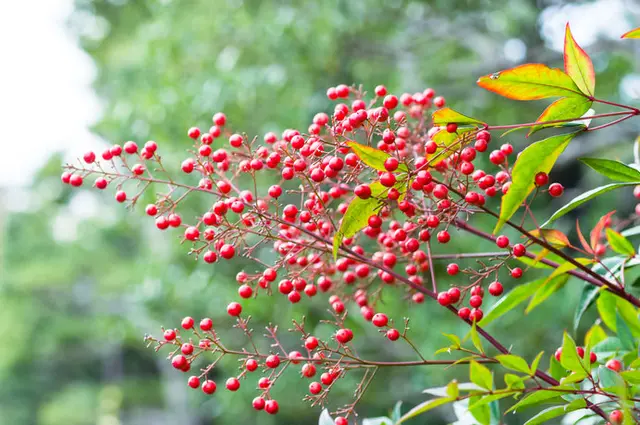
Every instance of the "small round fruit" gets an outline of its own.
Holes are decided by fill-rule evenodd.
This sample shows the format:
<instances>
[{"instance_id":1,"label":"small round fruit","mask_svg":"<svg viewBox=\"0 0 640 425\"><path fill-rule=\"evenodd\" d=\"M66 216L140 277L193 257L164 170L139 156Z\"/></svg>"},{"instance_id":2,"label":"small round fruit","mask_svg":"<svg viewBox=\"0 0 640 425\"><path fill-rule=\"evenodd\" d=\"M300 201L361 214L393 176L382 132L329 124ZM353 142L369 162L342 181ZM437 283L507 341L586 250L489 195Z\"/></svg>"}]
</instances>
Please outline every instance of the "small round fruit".
<instances>
[{"instance_id":1,"label":"small round fruit","mask_svg":"<svg viewBox=\"0 0 640 425\"><path fill-rule=\"evenodd\" d=\"M211 380L207 380L203 382L201 387L202 391L206 394L213 394L216 390L217 386L215 382Z\"/></svg>"},{"instance_id":2,"label":"small round fruit","mask_svg":"<svg viewBox=\"0 0 640 425\"><path fill-rule=\"evenodd\" d=\"M608 368L613 371L618 372L623 368L622 364L619 360L615 359L610 359L612 360L607 361L605 365Z\"/></svg>"}]
</instances>

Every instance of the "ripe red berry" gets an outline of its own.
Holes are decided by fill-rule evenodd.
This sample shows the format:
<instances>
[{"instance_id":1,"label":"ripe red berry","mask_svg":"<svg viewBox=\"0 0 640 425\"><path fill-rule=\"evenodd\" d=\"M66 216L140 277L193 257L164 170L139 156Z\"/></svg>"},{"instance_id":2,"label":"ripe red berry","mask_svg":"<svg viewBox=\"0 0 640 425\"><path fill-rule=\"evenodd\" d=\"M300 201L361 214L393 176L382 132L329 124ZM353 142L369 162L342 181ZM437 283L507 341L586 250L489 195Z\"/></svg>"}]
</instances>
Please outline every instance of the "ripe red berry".
<instances>
[{"instance_id":1,"label":"ripe red berry","mask_svg":"<svg viewBox=\"0 0 640 425\"><path fill-rule=\"evenodd\" d=\"M489 285L488 290L489 293L494 296L498 296L502 294L503 292L503 287L501 283L497 281L494 281Z\"/></svg>"},{"instance_id":2,"label":"ripe red berry","mask_svg":"<svg viewBox=\"0 0 640 425\"><path fill-rule=\"evenodd\" d=\"M234 135L230 136L229 141L230 145L237 148L241 146L243 142L243 138L241 135L237 134L232 134Z\"/></svg>"},{"instance_id":3,"label":"ripe red berry","mask_svg":"<svg viewBox=\"0 0 640 425\"><path fill-rule=\"evenodd\" d=\"M522 244L515 244L513 247L513 253L515 257L522 257L526 252L526 247Z\"/></svg>"},{"instance_id":4,"label":"ripe red berry","mask_svg":"<svg viewBox=\"0 0 640 425\"><path fill-rule=\"evenodd\" d=\"M470 297L469 301L469 305L474 308L477 308L481 306L483 302L483 298L481 296L477 295L474 295Z\"/></svg>"},{"instance_id":5,"label":"ripe red berry","mask_svg":"<svg viewBox=\"0 0 640 425\"><path fill-rule=\"evenodd\" d=\"M96 179L95 183L95 187L102 190L106 188L108 184L108 182L105 178L101 177L100 177Z\"/></svg>"},{"instance_id":6,"label":"ripe red berry","mask_svg":"<svg viewBox=\"0 0 640 425\"><path fill-rule=\"evenodd\" d=\"M437 238L438 242L444 244L450 241L450 235L448 231L444 230L442 231L441 231L437 234Z\"/></svg>"},{"instance_id":7,"label":"ripe red berry","mask_svg":"<svg viewBox=\"0 0 640 425\"><path fill-rule=\"evenodd\" d=\"M506 236L502 235L500 236L498 236L496 240L496 245L500 248L506 248L509 244L509 240Z\"/></svg>"},{"instance_id":8,"label":"ripe red berry","mask_svg":"<svg viewBox=\"0 0 640 425\"><path fill-rule=\"evenodd\" d=\"M173 367L180 370L184 368L188 363L188 362L187 358L183 355L179 354L173 357L171 362Z\"/></svg>"},{"instance_id":9,"label":"ripe red berry","mask_svg":"<svg viewBox=\"0 0 640 425\"><path fill-rule=\"evenodd\" d=\"M433 103L436 107L441 108L445 105L445 98L441 96L439 96L434 98Z\"/></svg>"},{"instance_id":10,"label":"ripe red berry","mask_svg":"<svg viewBox=\"0 0 640 425\"><path fill-rule=\"evenodd\" d=\"M348 421L345 417L339 416L335 418L334 423L336 425L348 425Z\"/></svg>"},{"instance_id":11,"label":"ripe red berry","mask_svg":"<svg viewBox=\"0 0 640 425\"><path fill-rule=\"evenodd\" d=\"M201 320L199 325L201 330L206 331L208 331L212 329L213 327L213 321L209 318L205 318Z\"/></svg>"},{"instance_id":12,"label":"ripe red berry","mask_svg":"<svg viewBox=\"0 0 640 425\"><path fill-rule=\"evenodd\" d=\"M378 313L374 315L372 319L372 323L377 327L385 327L388 323L388 318L386 314L382 313Z\"/></svg>"},{"instance_id":13,"label":"ripe red berry","mask_svg":"<svg viewBox=\"0 0 640 425\"><path fill-rule=\"evenodd\" d=\"M169 329L165 330L163 335L165 340L167 341L171 341L175 340L176 336L176 332L172 329Z\"/></svg>"},{"instance_id":14,"label":"ripe red berry","mask_svg":"<svg viewBox=\"0 0 640 425\"><path fill-rule=\"evenodd\" d=\"M355 195L362 199L366 199L370 198L371 194L371 189L369 185L363 184L359 184L361 185L356 186L354 190Z\"/></svg>"},{"instance_id":15,"label":"ripe red berry","mask_svg":"<svg viewBox=\"0 0 640 425\"><path fill-rule=\"evenodd\" d=\"M463 307L458 310L458 316L463 319L465 320L469 319L471 311L468 307Z\"/></svg>"},{"instance_id":16,"label":"ripe red berry","mask_svg":"<svg viewBox=\"0 0 640 425\"><path fill-rule=\"evenodd\" d=\"M394 174L390 172L385 172L380 175L380 182L383 186L387 187L391 187L395 185L396 181L396 178Z\"/></svg>"},{"instance_id":17,"label":"ripe red berry","mask_svg":"<svg viewBox=\"0 0 640 425\"><path fill-rule=\"evenodd\" d=\"M188 380L187 382L189 387L196 389L197 388L200 386L200 381L198 377L196 376L191 376Z\"/></svg>"},{"instance_id":18,"label":"ripe red berry","mask_svg":"<svg viewBox=\"0 0 640 425\"><path fill-rule=\"evenodd\" d=\"M336 339L339 343L343 344L347 343L353 339L353 333L350 329L344 328L339 330L338 330L336 334Z\"/></svg>"},{"instance_id":19,"label":"ripe red berry","mask_svg":"<svg viewBox=\"0 0 640 425\"><path fill-rule=\"evenodd\" d=\"M549 187L548 192L549 190L549 194L553 197L559 197L563 194L564 188L560 183L552 183Z\"/></svg>"},{"instance_id":20,"label":"ripe red berry","mask_svg":"<svg viewBox=\"0 0 640 425\"><path fill-rule=\"evenodd\" d=\"M268 400L265 405L265 411L270 414L277 414L279 410L279 406L277 401L275 400Z\"/></svg>"},{"instance_id":21,"label":"ripe red berry","mask_svg":"<svg viewBox=\"0 0 640 425\"><path fill-rule=\"evenodd\" d=\"M394 157L390 157L385 160L384 165L385 169L390 172L395 171L399 166L399 160Z\"/></svg>"},{"instance_id":22,"label":"ripe red berry","mask_svg":"<svg viewBox=\"0 0 640 425\"><path fill-rule=\"evenodd\" d=\"M251 372L255 371L258 367L258 362L254 359L247 359L245 363L245 367L247 371Z\"/></svg>"},{"instance_id":23,"label":"ripe red berry","mask_svg":"<svg viewBox=\"0 0 640 425\"><path fill-rule=\"evenodd\" d=\"M609 415L609 421L610 421L612 425L618 425L622 424L624 416L623 412L620 410L613 410Z\"/></svg>"},{"instance_id":24,"label":"ripe red berry","mask_svg":"<svg viewBox=\"0 0 640 425\"><path fill-rule=\"evenodd\" d=\"M316 395L318 394L322 391L322 387L320 383L318 382L312 382L309 386L309 391L312 395Z\"/></svg>"},{"instance_id":25,"label":"ripe red berry","mask_svg":"<svg viewBox=\"0 0 640 425\"><path fill-rule=\"evenodd\" d=\"M83 157L84 161L88 164L95 162L96 156L94 152L90 151L90 152L85 153Z\"/></svg>"},{"instance_id":26,"label":"ripe red berry","mask_svg":"<svg viewBox=\"0 0 640 425\"><path fill-rule=\"evenodd\" d=\"M387 329L386 336L390 341L395 341L399 339L400 335L399 331L396 329L393 328L388 330Z\"/></svg>"},{"instance_id":27,"label":"ripe red berry","mask_svg":"<svg viewBox=\"0 0 640 425\"><path fill-rule=\"evenodd\" d=\"M259 411L264 409L265 407L266 402L265 402L264 398L260 397L255 397L252 402L252 406L254 409Z\"/></svg>"},{"instance_id":28,"label":"ripe red berry","mask_svg":"<svg viewBox=\"0 0 640 425\"><path fill-rule=\"evenodd\" d=\"M460 289L456 287L451 287L447 292L449 296L451 304L456 303L460 300L461 294L461 293Z\"/></svg>"},{"instance_id":29,"label":"ripe red berry","mask_svg":"<svg viewBox=\"0 0 640 425\"><path fill-rule=\"evenodd\" d=\"M540 172L535 175L535 184L538 186L543 186L547 184L549 179L547 173L541 172Z\"/></svg>"},{"instance_id":30,"label":"ripe red berry","mask_svg":"<svg viewBox=\"0 0 640 425\"><path fill-rule=\"evenodd\" d=\"M523 276L523 271L521 268L517 267L511 270L511 275L512 277L517 279Z\"/></svg>"},{"instance_id":31,"label":"ripe red berry","mask_svg":"<svg viewBox=\"0 0 640 425\"><path fill-rule=\"evenodd\" d=\"M451 263L447 265L447 269L446 270L449 275L454 276L459 273L459 266L455 263Z\"/></svg>"},{"instance_id":32,"label":"ripe red berry","mask_svg":"<svg viewBox=\"0 0 640 425\"><path fill-rule=\"evenodd\" d=\"M226 388L230 391L234 392L238 390L240 387L240 382L237 378L233 377L231 377L227 379L226 384Z\"/></svg>"},{"instance_id":33,"label":"ripe red berry","mask_svg":"<svg viewBox=\"0 0 640 425\"><path fill-rule=\"evenodd\" d=\"M194 319L191 317L184 317L181 323L182 328L188 330L188 329L192 329L194 324Z\"/></svg>"},{"instance_id":34,"label":"ripe red berry","mask_svg":"<svg viewBox=\"0 0 640 425\"><path fill-rule=\"evenodd\" d=\"M241 285L238 289L238 294L243 298L247 299L251 297L253 293L253 289L249 285L243 284L245 285Z\"/></svg>"},{"instance_id":35,"label":"ripe red berry","mask_svg":"<svg viewBox=\"0 0 640 425\"><path fill-rule=\"evenodd\" d=\"M446 131L449 133L454 133L457 131L458 125L455 123L448 123L446 126Z\"/></svg>"},{"instance_id":36,"label":"ripe red berry","mask_svg":"<svg viewBox=\"0 0 640 425\"><path fill-rule=\"evenodd\" d=\"M186 239L190 241L194 241L198 239L200 235L200 234L199 230L195 227L191 226L186 229L184 235L185 239Z\"/></svg>"},{"instance_id":37,"label":"ripe red berry","mask_svg":"<svg viewBox=\"0 0 640 425\"><path fill-rule=\"evenodd\" d=\"M439 304L443 306L448 306L450 303L451 305L451 298L448 292L440 292L437 296L437 300Z\"/></svg>"},{"instance_id":38,"label":"ripe red berry","mask_svg":"<svg viewBox=\"0 0 640 425\"><path fill-rule=\"evenodd\" d=\"M188 137L192 138L193 139L197 139L200 135L201 133L199 129L195 127L193 127L188 130Z\"/></svg>"},{"instance_id":39,"label":"ripe red berry","mask_svg":"<svg viewBox=\"0 0 640 425\"><path fill-rule=\"evenodd\" d=\"M212 394L216 391L217 387L216 383L214 381L210 380L205 380L207 381L203 382L201 387L202 391L206 394Z\"/></svg>"},{"instance_id":40,"label":"ripe red berry","mask_svg":"<svg viewBox=\"0 0 640 425\"><path fill-rule=\"evenodd\" d=\"M223 258L228 259L230 259L234 257L235 253L235 249L233 245L228 244L224 244L220 249L220 254Z\"/></svg>"},{"instance_id":41,"label":"ripe red berry","mask_svg":"<svg viewBox=\"0 0 640 425\"><path fill-rule=\"evenodd\" d=\"M492 151L489 157L490 161L494 164L497 165L501 164L506 160L506 156L505 155L502 151L498 150L493 150L495 151Z\"/></svg>"},{"instance_id":42,"label":"ripe red berry","mask_svg":"<svg viewBox=\"0 0 640 425\"><path fill-rule=\"evenodd\" d=\"M270 355L266 358L265 363L268 368L276 368L279 366L280 362L280 358L276 355Z\"/></svg>"},{"instance_id":43,"label":"ripe red berry","mask_svg":"<svg viewBox=\"0 0 640 425\"><path fill-rule=\"evenodd\" d=\"M477 308L475 308L470 312L469 316L469 320L473 321L474 322L478 322L482 319L483 315L483 311Z\"/></svg>"},{"instance_id":44,"label":"ripe red berry","mask_svg":"<svg viewBox=\"0 0 640 425\"><path fill-rule=\"evenodd\" d=\"M207 263L212 264L210 263L215 263L217 260L217 254L213 251L206 251L203 255L203 260ZM205 237L207 234L207 232L205 232Z\"/></svg>"},{"instance_id":45,"label":"ripe red berry","mask_svg":"<svg viewBox=\"0 0 640 425\"><path fill-rule=\"evenodd\" d=\"M231 302L227 307L227 313L231 316L236 317L240 315L242 311L242 307L239 303L235 302Z\"/></svg>"},{"instance_id":46,"label":"ripe red berry","mask_svg":"<svg viewBox=\"0 0 640 425\"><path fill-rule=\"evenodd\" d=\"M616 372L619 372L622 368L623 367L621 362L619 360L615 359L610 359L612 360L607 361L605 365L608 368Z\"/></svg>"},{"instance_id":47,"label":"ripe red berry","mask_svg":"<svg viewBox=\"0 0 640 425\"><path fill-rule=\"evenodd\" d=\"M127 141L123 146L124 151L129 154L134 154L138 151L138 147L136 143L132 141Z\"/></svg>"},{"instance_id":48,"label":"ripe red berry","mask_svg":"<svg viewBox=\"0 0 640 425\"><path fill-rule=\"evenodd\" d=\"M72 186L77 187L81 186L83 184L83 180L82 176L75 174L74 174L69 177L69 182Z\"/></svg>"}]
</instances>

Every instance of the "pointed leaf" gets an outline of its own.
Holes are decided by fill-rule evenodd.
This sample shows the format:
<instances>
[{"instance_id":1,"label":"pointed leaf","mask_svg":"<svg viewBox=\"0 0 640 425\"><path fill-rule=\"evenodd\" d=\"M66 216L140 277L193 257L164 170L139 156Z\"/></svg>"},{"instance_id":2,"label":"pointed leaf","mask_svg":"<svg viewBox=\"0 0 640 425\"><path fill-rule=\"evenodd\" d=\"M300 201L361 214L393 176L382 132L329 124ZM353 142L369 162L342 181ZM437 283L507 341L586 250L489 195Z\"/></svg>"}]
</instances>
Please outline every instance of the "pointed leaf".
<instances>
[{"instance_id":1,"label":"pointed leaf","mask_svg":"<svg viewBox=\"0 0 640 425\"><path fill-rule=\"evenodd\" d=\"M443 108L434 112L432 115L433 125L439 126L446 125L450 123L463 124L478 124L485 125L485 123L476 119L466 116L450 108Z\"/></svg>"},{"instance_id":2,"label":"pointed leaf","mask_svg":"<svg viewBox=\"0 0 640 425\"><path fill-rule=\"evenodd\" d=\"M591 347L596 345L607 338L607 336L605 332L600 325L596 324L588 330L585 336L585 344Z\"/></svg>"},{"instance_id":3,"label":"pointed leaf","mask_svg":"<svg viewBox=\"0 0 640 425\"><path fill-rule=\"evenodd\" d=\"M616 299L614 295L607 291L602 291L599 296L596 305L601 318L605 325L614 332L616 332Z\"/></svg>"},{"instance_id":4,"label":"pointed leaf","mask_svg":"<svg viewBox=\"0 0 640 425\"><path fill-rule=\"evenodd\" d=\"M625 33L620 37L622 38L640 38L640 28L636 28Z\"/></svg>"},{"instance_id":5,"label":"pointed leaf","mask_svg":"<svg viewBox=\"0 0 640 425\"><path fill-rule=\"evenodd\" d=\"M505 384L506 384L509 389L522 389L525 387L524 384L524 380L528 379L530 377L526 376L522 377L514 374L506 373L504 377Z\"/></svg>"},{"instance_id":6,"label":"pointed leaf","mask_svg":"<svg viewBox=\"0 0 640 425\"><path fill-rule=\"evenodd\" d=\"M443 128L434 134L431 138L438 145L436 152L428 156L428 165L432 166L445 159L454 153L459 151L465 145L473 141L474 139L471 132L476 130L476 127L459 127L456 133L450 133Z\"/></svg>"},{"instance_id":7,"label":"pointed leaf","mask_svg":"<svg viewBox=\"0 0 640 425\"><path fill-rule=\"evenodd\" d=\"M619 161L600 158L579 158L579 160L597 172L613 180L624 182L636 182L640 181L640 171Z\"/></svg>"},{"instance_id":8,"label":"pointed leaf","mask_svg":"<svg viewBox=\"0 0 640 425\"><path fill-rule=\"evenodd\" d=\"M603 366L599 366L597 370L597 375L599 380L599 384L602 389L609 392L612 392L619 395L626 393L626 385L624 379L617 373L608 368Z\"/></svg>"},{"instance_id":9,"label":"pointed leaf","mask_svg":"<svg viewBox=\"0 0 640 425\"><path fill-rule=\"evenodd\" d=\"M631 384L636 385L640 384L640 370L630 370L628 371L624 371L620 373L620 375L626 382Z\"/></svg>"},{"instance_id":10,"label":"pointed leaf","mask_svg":"<svg viewBox=\"0 0 640 425\"><path fill-rule=\"evenodd\" d=\"M515 394L519 393L519 391L509 391L507 392L503 392L496 394L492 394L484 396L474 403L469 405L470 410L481 406L486 405L496 400L499 400Z\"/></svg>"},{"instance_id":11,"label":"pointed leaf","mask_svg":"<svg viewBox=\"0 0 640 425\"><path fill-rule=\"evenodd\" d=\"M569 261L565 261L557 268L554 271L547 279L546 283L559 276L577 268L578 266ZM575 258L574 260L580 264L587 265L593 263L594 261L590 259L586 258Z\"/></svg>"},{"instance_id":12,"label":"pointed leaf","mask_svg":"<svg viewBox=\"0 0 640 425\"><path fill-rule=\"evenodd\" d=\"M597 298L600 288L596 286L590 284L586 284L583 288L577 308L575 309L574 318L574 332L578 331L577 330L582 316L586 311L593 303L596 298Z\"/></svg>"},{"instance_id":13,"label":"pointed leaf","mask_svg":"<svg viewBox=\"0 0 640 425\"><path fill-rule=\"evenodd\" d=\"M455 398L445 397L426 401L418 405L413 408L399 419L396 423L397 425L407 420L424 413L435 408L455 400Z\"/></svg>"},{"instance_id":14,"label":"pointed leaf","mask_svg":"<svg viewBox=\"0 0 640 425\"><path fill-rule=\"evenodd\" d=\"M573 339L565 331L563 339L562 352L560 359L562 366L572 371L577 372L581 372L584 370L579 357L577 351L576 345Z\"/></svg>"},{"instance_id":15,"label":"pointed leaf","mask_svg":"<svg viewBox=\"0 0 640 425\"><path fill-rule=\"evenodd\" d=\"M505 413L512 411L515 411L536 405L556 399L561 397L562 393L563 392L551 390L538 390L528 395L513 406L508 409ZM571 387L564 387L560 386L555 388L563 388L568 389Z\"/></svg>"},{"instance_id":16,"label":"pointed leaf","mask_svg":"<svg viewBox=\"0 0 640 425\"><path fill-rule=\"evenodd\" d=\"M570 275L565 274L561 275L555 276L550 279L548 278L540 288L536 292L532 298L529 304L525 310L525 314L527 314L547 299L554 293L565 285Z\"/></svg>"},{"instance_id":17,"label":"pointed leaf","mask_svg":"<svg viewBox=\"0 0 640 425\"><path fill-rule=\"evenodd\" d=\"M544 351L541 351L536 357L532 363L530 369L533 374L538 370L538 367L544 353Z\"/></svg>"},{"instance_id":18,"label":"pointed leaf","mask_svg":"<svg viewBox=\"0 0 640 425\"><path fill-rule=\"evenodd\" d=\"M470 363L470 378L473 383L479 386L488 390L492 390L493 386L493 377L491 371L485 366L472 360Z\"/></svg>"},{"instance_id":19,"label":"pointed leaf","mask_svg":"<svg viewBox=\"0 0 640 425\"><path fill-rule=\"evenodd\" d=\"M610 228L605 228L607 239L612 250L620 254L628 256L633 256L636 254L635 249L629 240L614 230Z\"/></svg>"},{"instance_id":20,"label":"pointed leaf","mask_svg":"<svg viewBox=\"0 0 640 425\"><path fill-rule=\"evenodd\" d=\"M535 175L540 172L549 173L557 159L569 143L577 133L571 133L555 136L533 143L523 150L516 161L512 171L512 183L507 194L502 197L499 220L494 230L494 233L498 232L505 222L511 218L519 208L535 187Z\"/></svg>"},{"instance_id":21,"label":"pointed leaf","mask_svg":"<svg viewBox=\"0 0 640 425\"><path fill-rule=\"evenodd\" d=\"M636 348L636 343L632 333L629 327L621 316L618 311L616 314L616 322L617 334L624 348L629 351L634 351Z\"/></svg>"},{"instance_id":22,"label":"pointed leaf","mask_svg":"<svg viewBox=\"0 0 640 425\"><path fill-rule=\"evenodd\" d=\"M566 26L564 49L564 55L565 71L573 80L581 91L588 96L593 96L595 92L595 73L591 59L587 54L576 42L571 33L568 22Z\"/></svg>"},{"instance_id":23,"label":"pointed leaf","mask_svg":"<svg viewBox=\"0 0 640 425\"><path fill-rule=\"evenodd\" d=\"M535 281L530 282L518 286L502 297L499 301L495 303L480 322L479 325L484 326L500 317L524 301L530 296L544 283L544 279L540 279Z\"/></svg>"},{"instance_id":24,"label":"pointed leaf","mask_svg":"<svg viewBox=\"0 0 640 425\"><path fill-rule=\"evenodd\" d=\"M473 345L479 352L484 354L484 349L483 349L481 340L477 331L477 329L476 322L473 322L472 327L470 333Z\"/></svg>"},{"instance_id":25,"label":"pointed leaf","mask_svg":"<svg viewBox=\"0 0 640 425\"><path fill-rule=\"evenodd\" d=\"M352 141L347 141L346 143L358 157L361 161L370 167L380 171L387 171L383 163L389 158L393 156L378 149ZM407 165L401 162L398 166L397 170L400 172L407 172L408 170Z\"/></svg>"},{"instance_id":26,"label":"pointed leaf","mask_svg":"<svg viewBox=\"0 0 640 425\"><path fill-rule=\"evenodd\" d=\"M478 85L488 90L508 98L518 100L534 100L552 97L577 96L583 96L580 90L569 76L561 70L554 68L550 68L543 64L526 64L514 68L487 75L479 78Z\"/></svg>"},{"instance_id":27,"label":"pointed leaf","mask_svg":"<svg viewBox=\"0 0 640 425\"><path fill-rule=\"evenodd\" d=\"M552 245L557 248L561 248L571 246L570 242L568 238L565 234L558 230L554 229L535 229L528 232L533 236L544 240Z\"/></svg>"},{"instance_id":28,"label":"pointed leaf","mask_svg":"<svg viewBox=\"0 0 640 425\"><path fill-rule=\"evenodd\" d=\"M593 189L583 193L572 200L567 204L558 210L543 224L539 227L545 227L554 221L588 201L598 196L618 188L640 185L640 181L635 182L619 183L610 184Z\"/></svg>"},{"instance_id":29,"label":"pointed leaf","mask_svg":"<svg viewBox=\"0 0 640 425\"><path fill-rule=\"evenodd\" d=\"M567 122L542 124L546 122L560 120L575 119L580 118L588 111L592 104L592 101L584 97L565 97L555 101L545 109L541 115L535 121L541 124L531 127L528 136L544 128L553 127L561 127L566 126Z\"/></svg>"},{"instance_id":30,"label":"pointed leaf","mask_svg":"<svg viewBox=\"0 0 640 425\"><path fill-rule=\"evenodd\" d=\"M528 374L532 373L526 361L521 357L514 355L498 355L494 358L499 361L502 366L509 369Z\"/></svg>"},{"instance_id":31,"label":"pointed leaf","mask_svg":"<svg viewBox=\"0 0 640 425\"><path fill-rule=\"evenodd\" d=\"M576 219L576 228L578 237L581 244L583 248L586 252L590 254L594 254L593 250L587 242L580 228L578 219Z\"/></svg>"},{"instance_id":32,"label":"pointed leaf","mask_svg":"<svg viewBox=\"0 0 640 425\"><path fill-rule=\"evenodd\" d=\"M556 417L564 415L573 411L581 409L586 407L586 402L584 399L576 400L578 402L575 406L572 402L571 406L567 405L550 407L540 412L533 417L528 420L524 425L538 425Z\"/></svg>"},{"instance_id":33,"label":"pointed leaf","mask_svg":"<svg viewBox=\"0 0 640 425\"><path fill-rule=\"evenodd\" d=\"M616 212L612 211L601 217L590 233L590 244L593 250L595 251L597 245L598 245L601 234L607 225L610 221L610 217Z\"/></svg>"}]
</instances>

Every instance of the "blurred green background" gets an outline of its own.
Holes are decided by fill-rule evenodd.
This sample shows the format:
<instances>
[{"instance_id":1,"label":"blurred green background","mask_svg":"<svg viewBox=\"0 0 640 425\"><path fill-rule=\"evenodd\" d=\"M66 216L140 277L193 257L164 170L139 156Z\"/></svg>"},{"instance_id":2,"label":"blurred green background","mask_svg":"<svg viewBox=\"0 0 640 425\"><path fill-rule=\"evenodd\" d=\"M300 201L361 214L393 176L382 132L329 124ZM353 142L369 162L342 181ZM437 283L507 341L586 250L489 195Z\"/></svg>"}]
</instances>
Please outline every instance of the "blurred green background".
<instances>
[{"instance_id":1,"label":"blurred green background","mask_svg":"<svg viewBox=\"0 0 640 425\"><path fill-rule=\"evenodd\" d=\"M315 112L333 109L324 93L329 85L359 83L369 90L381 83L397 94L433 87L452 107L492 123L503 124L532 121L546 103L516 103L476 88L476 77L525 62L544 62L561 68L561 45L565 21L571 20L575 37L592 56L598 75L598 97L631 103L640 91L639 44L615 39L628 28L640 25L640 8L632 1L602 0L597 2L454 0L419 1L329 0L316 1L244 0L77 0L66 24L70 34L94 62L97 72L93 87L102 105L102 114L91 130L106 143L157 140L166 162L177 168L190 144L185 131L192 125L208 128L213 112L225 111L233 127L252 135L294 127L306 128ZM112 202L112 195L70 190L59 183L60 166L66 153L59 152L20 189L36 200L25 209L13 204L21 198L5 196L16 188L5 187L0 198L1 251L0 256L0 424L76 425L199 424L316 424L320 411L300 402L308 385L292 372L274 393L281 403L281 413L273 417L249 409L254 394L251 383L234 395L220 389L213 398L187 388L185 376L173 370L164 357L143 346L144 333L159 333L160 326L176 326L184 315L213 317L216 322L225 324L224 306L236 294L235 273L253 265L239 261L212 265L194 262L178 242L178 234L159 233L140 208L133 214ZM519 309L488 329L530 360L541 350L551 353L559 344L562 329L569 329L581 283L573 282L527 317ZM578 139L566 152L551 177L565 185L567 198L603 182L574 160L581 155L598 155L629 160L639 124L628 121L626 125ZM455 377L463 380L466 370L425 368L381 372L358 409L364 417L387 415L396 400L405 400L405 408L422 400L421 389L444 384ZM412 336L427 357L447 342L440 332L463 334L465 330L448 314L428 303L407 308L406 303L386 296L384 308L397 322L404 316L412 317ZM244 303L258 330L270 321L284 324L307 313L311 323L324 316L325 303L292 305L281 301ZM586 229L614 205L621 215L630 213L635 206L630 191L611 193L577 212ZM374 342L361 345L362 356L392 360L413 358L405 347ZM469 236L456 234L447 251L495 249ZM348 402L356 382L353 378L332 391L331 408ZM355 314L352 325L361 340L381 338ZM431 415L430 425L456 421L448 407ZM183 216L193 216L211 200L193 199ZM518 132L504 138L520 149L529 142ZM537 203L539 216L547 216L559 201ZM229 361L216 375L220 385L236 365ZM575 216L558 224L569 233ZM508 415L508 423L522 423L522 417ZM514 283L504 276L507 288Z\"/></svg>"}]
</instances>

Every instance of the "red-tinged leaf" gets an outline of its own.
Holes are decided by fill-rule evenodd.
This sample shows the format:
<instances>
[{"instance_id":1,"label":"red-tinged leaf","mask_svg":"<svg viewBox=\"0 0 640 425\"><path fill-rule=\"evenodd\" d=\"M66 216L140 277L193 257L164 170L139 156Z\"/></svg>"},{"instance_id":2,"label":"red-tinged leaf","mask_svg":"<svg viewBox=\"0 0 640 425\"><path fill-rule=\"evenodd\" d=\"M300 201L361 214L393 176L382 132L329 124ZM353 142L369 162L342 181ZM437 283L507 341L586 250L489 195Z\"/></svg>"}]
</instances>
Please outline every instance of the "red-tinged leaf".
<instances>
[{"instance_id":1,"label":"red-tinged leaf","mask_svg":"<svg viewBox=\"0 0 640 425\"><path fill-rule=\"evenodd\" d=\"M550 68L543 64L526 64L517 67L480 77L477 84L482 87L508 98L518 100L534 100L552 97L568 97L584 96L580 90L569 76L561 70L556 68Z\"/></svg>"},{"instance_id":2,"label":"red-tinged leaf","mask_svg":"<svg viewBox=\"0 0 640 425\"><path fill-rule=\"evenodd\" d=\"M621 36L621 38L640 38L640 28L636 28L630 31L629 31Z\"/></svg>"},{"instance_id":3,"label":"red-tinged leaf","mask_svg":"<svg viewBox=\"0 0 640 425\"><path fill-rule=\"evenodd\" d=\"M531 127L527 137L544 128L566 126L567 122L543 124L541 123L552 121L561 120L576 119L581 117L588 111L592 104L592 101L584 97L565 97L555 101L545 109L541 115L537 118L536 122L542 124Z\"/></svg>"},{"instance_id":4,"label":"red-tinged leaf","mask_svg":"<svg viewBox=\"0 0 640 425\"><path fill-rule=\"evenodd\" d=\"M522 151L515 163L512 172L512 183L507 193L502 197L499 220L494 230L494 233L498 232L507 221L513 216L535 187L535 175L540 172L549 173L558 158L572 139L576 136L577 132L563 134L550 137L532 144Z\"/></svg>"},{"instance_id":5,"label":"red-tinged leaf","mask_svg":"<svg viewBox=\"0 0 640 425\"><path fill-rule=\"evenodd\" d=\"M466 116L450 108L443 108L435 111L432 115L433 124L438 126L445 125L450 123L461 124L468 124L473 125L477 124L484 125L485 123L476 119Z\"/></svg>"},{"instance_id":6,"label":"red-tinged leaf","mask_svg":"<svg viewBox=\"0 0 640 425\"><path fill-rule=\"evenodd\" d=\"M594 252L599 241L601 235L605 227L605 225L610 218L616 212L615 210L608 213L601 218L596 225L592 230L590 234L590 244Z\"/></svg>"},{"instance_id":7,"label":"red-tinged leaf","mask_svg":"<svg viewBox=\"0 0 640 425\"><path fill-rule=\"evenodd\" d=\"M552 229L535 229L528 232L535 237L542 239L553 246L557 248L562 248L571 246L570 242L565 234L558 230Z\"/></svg>"},{"instance_id":8,"label":"red-tinged leaf","mask_svg":"<svg viewBox=\"0 0 640 425\"><path fill-rule=\"evenodd\" d=\"M594 254L593 250L587 242L580 228L579 223L577 218L576 223L576 227L579 240L583 248L586 252L590 254Z\"/></svg>"},{"instance_id":9,"label":"red-tinged leaf","mask_svg":"<svg viewBox=\"0 0 640 425\"><path fill-rule=\"evenodd\" d=\"M571 33L569 24L567 23L566 27L564 47L564 55L565 71L573 80L581 91L588 96L594 96L595 90L595 73L591 59L587 54L576 42Z\"/></svg>"}]
</instances>

